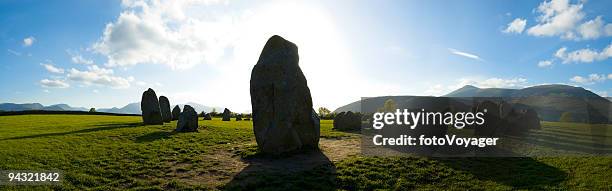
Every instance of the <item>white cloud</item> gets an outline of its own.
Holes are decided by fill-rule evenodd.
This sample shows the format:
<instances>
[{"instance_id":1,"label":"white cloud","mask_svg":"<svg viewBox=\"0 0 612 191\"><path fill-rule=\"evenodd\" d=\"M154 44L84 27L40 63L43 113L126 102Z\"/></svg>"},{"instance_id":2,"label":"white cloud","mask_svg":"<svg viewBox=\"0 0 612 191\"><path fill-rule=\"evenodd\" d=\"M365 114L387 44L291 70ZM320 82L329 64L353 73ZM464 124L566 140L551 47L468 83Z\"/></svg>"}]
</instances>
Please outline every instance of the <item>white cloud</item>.
<instances>
[{"instance_id":1,"label":"white cloud","mask_svg":"<svg viewBox=\"0 0 612 191\"><path fill-rule=\"evenodd\" d=\"M362 96L368 96L376 92L366 91L369 87L381 89L379 84L359 78L360 74L351 65L351 51L345 40L346 36L341 34L331 16L332 10L304 1L268 1L259 3L245 10L239 6L226 6L223 2L161 1L151 2L124 2L124 9L114 22L108 24L99 40L91 46L91 50L107 58L105 66L127 67L138 64L162 64L174 69L187 69L200 64L205 64L218 76L213 80L225 83L209 83L205 91L197 91L183 85L171 86L175 90L167 92L184 92L192 95L183 97L191 100L177 100L181 102L193 101L202 103L215 101L209 105L220 105L241 110L250 108L249 87L248 82L252 68L256 63L266 40L273 35L279 35L299 46L300 66L308 80L315 107L322 106L333 108L346 104L346 100L358 100ZM339 87L329 83L330 80L339 83L363 83L362 88ZM206 83L204 78L193 78L200 83ZM333 92L342 92L344 97L328 93ZM221 91L225 94L215 93Z\"/></svg>"},{"instance_id":2,"label":"white cloud","mask_svg":"<svg viewBox=\"0 0 612 191\"><path fill-rule=\"evenodd\" d=\"M606 91L599 91L595 92L595 93L602 97L608 97L608 92Z\"/></svg>"},{"instance_id":3,"label":"white cloud","mask_svg":"<svg viewBox=\"0 0 612 191\"><path fill-rule=\"evenodd\" d=\"M605 28L604 29L606 36L612 36L612 24L606 24Z\"/></svg>"},{"instance_id":4,"label":"white cloud","mask_svg":"<svg viewBox=\"0 0 612 191\"><path fill-rule=\"evenodd\" d=\"M612 80L612 73L610 74L608 74L607 77L609 80Z\"/></svg>"},{"instance_id":5,"label":"white cloud","mask_svg":"<svg viewBox=\"0 0 612 191\"><path fill-rule=\"evenodd\" d=\"M232 44L236 37L235 33L238 32L234 23L236 18L230 15L194 15L186 16L186 14L191 13L203 6L223 2L221 1L157 1L149 3L137 1L123 2L125 9L115 22L107 24L102 37L92 47L94 51L108 57L107 66L126 66L149 63L170 65L173 69L186 69L202 63L215 64L224 54L226 49Z\"/></svg>"},{"instance_id":6,"label":"white cloud","mask_svg":"<svg viewBox=\"0 0 612 191\"><path fill-rule=\"evenodd\" d=\"M448 92L449 92L448 88L440 84L435 84L437 85L429 86L429 88L425 91L425 95L430 96L439 96L444 94Z\"/></svg>"},{"instance_id":7,"label":"white cloud","mask_svg":"<svg viewBox=\"0 0 612 191\"><path fill-rule=\"evenodd\" d=\"M475 86L481 88L522 88L527 87L528 83L527 79L523 78L510 78L506 79L493 77L494 78L470 77L465 77L457 80L454 84L446 85L441 84L429 85L427 89L425 90L424 95L431 96L441 96L458 89L463 87L469 85Z\"/></svg>"},{"instance_id":8,"label":"white cloud","mask_svg":"<svg viewBox=\"0 0 612 191\"><path fill-rule=\"evenodd\" d=\"M21 56L22 54L22 53L15 51L11 49L7 49L7 51L11 54L15 55L16 56Z\"/></svg>"},{"instance_id":9,"label":"white cloud","mask_svg":"<svg viewBox=\"0 0 612 191\"><path fill-rule=\"evenodd\" d=\"M544 68L548 67L552 67L553 63L553 62L549 60L546 60L538 62L538 67Z\"/></svg>"},{"instance_id":10,"label":"white cloud","mask_svg":"<svg viewBox=\"0 0 612 191\"><path fill-rule=\"evenodd\" d=\"M23 46L28 47L32 45L36 40L34 37L30 36L28 37L23 39Z\"/></svg>"},{"instance_id":11,"label":"white cloud","mask_svg":"<svg viewBox=\"0 0 612 191\"><path fill-rule=\"evenodd\" d=\"M527 30L527 34L535 36L559 36L564 39L582 40L589 39L595 39L605 35L606 36L612 36L612 25L608 24L599 16L594 19L587 21L583 21L587 15L582 10L586 1L579 1L575 4L571 4L569 0L551 0L549 1L544 1L538 6L537 11L540 14L537 18L538 23Z\"/></svg>"},{"instance_id":12,"label":"white cloud","mask_svg":"<svg viewBox=\"0 0 612 191\"><path fill-rule=\"evenodd\" d=\"M612 74L608 74L607 76L603 74L590 74L590 75L585 77L581 76L575 76L571 78L570 79L571 82L573 82L585 85L591 85L599 82L603 82L609 78Z\"/></svg>"},{"instance_id":13,"label":"white cloud","mask_svg":"<svg viewBox=\"0 0 612 191\"><path fill-rule=\"evenodd\" d=\"M56 67L54 65L50 63L41 63L42 66L49 72L58 74L62 74L64 73L64 69Z\"/></svg>"},{"instance_id":14,"label":"white cloud","mask_svg":"<svg viewBox=\"0 0 612 191\"><path fill-rule=\"evenodd\" d=\"M483 79L476 79L464 78L460 79L458 84L453 89L457 89L466 85L472 85L481 88L521 88L526 86L528 82L527 83L527 79L523 78L511 78L509 79L497 78L493 77L495 78L490 78L482 80Z\"/></svg>"},{"instance_id":15,"label":"white cloud","mask_svg":"<svg viewBox=\"0 0 612 191\"><path fill-rule=\"evenodd\" d=\"M41 86L47 88L66 88L70 87L70 85L62 80L57 79L53 80L53 79L44 79L40 81Z\"/></svg>"},{"instance_id":16,"label":"white cloud","mask_svg":"<svg viewBox=\"0 0 612 191\"><path fill-rule=\"evenodd\" d=\"M468 58L476 60L482 61L484 60L479 57L479 56L474 54L461 51L455 49L449 48L448 50L453 54Z\"/></svg>"},{"instance_id":17,"label":"white cloud","mask_svg":"<svg viewBox=\"0 0 612 191\"><path fill-rule=\"evenodd\" d=\"M601 18L601 16L597 16L596 19L588 21L584 23L579 26L578 31L582 36L585 39L595 39L600 37L600 36L605 34L604 27L604 22Z\"/></svg>"},{"instance_id":18,"label":"white cloud","mask_svg":"<svg viewBox=\"0 0 612 191\"><path fill-rule=\"evenodd\" d=\"M67 78L71 80L76 82L80 82L87 86L91 85L95 85L106 86L117 89L121 89L130 87L130 82L135 80L131 77L125 78L113 75L113 70L109 69L101 68L95 65L88 66L88 71L81 71L73 68L68 71Z\"/></svg>"},{"instance_id":19,"label":"white cloud","mask_svg":"<svg viewBox=\"0 0 612 191\"><path fill-rule=\"evenodd\" d=\"M90 65L94 64L93 60L84 58L83 56L79 54L74 54L76 55L71 55L71 60L73 63L80 64Z\"/></svg>"},{"instance_id":20,"label":"white cloud","mask_svg":"<svg viewBox=\"0 0 612 191\"><path fill-rule=\"evenodd\" d=\"M605 60L612 57L612 43L609 45L600 52L596 50L585 48L587 49L581 49L569 52L567 52L567 48L565 47L560 48L555 54L554 56L560 59L565 63L590 63L596 61L600 61Z\"/></svg>"},{"instance_id":21,"label":"white cloud","mask_svg":"<svg viewBox=\"0 0 612 191\"><path fill-rule=\"evenodd\" d=\"M517 33L519 34L523 32L527 23L526 19L516 18L510 23L508 23L507 28L502 32L506 33Z\"/></svg>"}]
</instances>

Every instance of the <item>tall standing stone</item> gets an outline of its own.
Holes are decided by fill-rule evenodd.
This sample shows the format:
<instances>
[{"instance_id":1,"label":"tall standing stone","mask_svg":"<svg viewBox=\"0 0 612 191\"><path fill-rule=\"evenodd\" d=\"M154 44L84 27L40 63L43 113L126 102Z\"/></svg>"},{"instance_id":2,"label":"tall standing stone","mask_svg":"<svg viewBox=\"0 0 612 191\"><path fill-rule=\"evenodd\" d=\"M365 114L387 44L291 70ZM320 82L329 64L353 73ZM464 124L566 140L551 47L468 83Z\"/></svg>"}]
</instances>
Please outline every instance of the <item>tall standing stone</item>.
<instances>
[{"instance_id":1,"label":"tall standing stone","mask_svg":"<svg viewBox=\"0 0 612 191\"><path fill-rule=\"evenodd\" d=\"M222 116L222 121L230 121L231 113L231 111L229 109L225 108L223 113Z\"/></svg>"},{"instance_id":2,"label":"tall standing stone","mask_svg":"<svg viewBox=\"0 0 612 191\"><path fill-rule=\"evenodd\" d=\"M177 105L173 108L172 113L172 120L178 120L179 114L180 116L181 111L180 107Z\"/></svg>"},{"instance_id":3,"label":"tall standing stone","mask_svg":"<svg viewBox=\"0 0 612 191\"><path fill-rule=\"evenodd\" d=\"M159 102L155 92L150 88L142 94L141 105L142 116L144 124L151 125L158 125L163 124L162 116L161 114Z\"/></svg>"},{"instance_id":4,"label":"tall standing stone","mask_svg":"<svg viewBox=\"0 0 612 191\"><path fill-rule=\"evenodd\" d=\"M159 98L159 102L162 118L163 121L166 122L170 122L172 119L172 114L170 108L170 103L167 97L163 96L160 96Z\"/></svg>"},{"instance_id":5,"label":"tall standing stone","mask_svg":"<svg viewBox=\"0 0 612 191\"><path fill-rule=\"evenodd\" d=\"M176 131L181 132L196 132L198 127L198 116L195 110L191 106L187 105L185 105L183 109L183 112L179 115L179 119L178 119Z\"/></svg>"},{"instance_id":6,"label":"tall standing stone","mask_svg":"<svg viewBox=\"0 0 612 191\"><path fill-rule=\"evenodd\" d=\"M258 61L252 71L250 82L250 89L253 117L253 122L254 132L259 149L265 153L276 154L285 153L302 149L314 149L318 148L320 128L318 119L312 108L312 101L310 91L307 85L307 81L298 64L299 60L298 49L295 44L275 35L268 40L262 51Z\"/></svg>"}]
</instances>

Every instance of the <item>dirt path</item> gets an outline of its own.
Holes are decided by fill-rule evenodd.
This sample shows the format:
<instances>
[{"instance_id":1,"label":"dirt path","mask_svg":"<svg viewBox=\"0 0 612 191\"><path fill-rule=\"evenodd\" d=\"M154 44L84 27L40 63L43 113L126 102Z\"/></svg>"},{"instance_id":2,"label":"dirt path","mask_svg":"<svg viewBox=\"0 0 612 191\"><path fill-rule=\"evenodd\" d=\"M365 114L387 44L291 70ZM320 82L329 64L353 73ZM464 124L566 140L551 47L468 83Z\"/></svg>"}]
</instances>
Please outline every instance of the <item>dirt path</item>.
<instances>
[{"instance_id":1,"label":"dirt path","mask_svg":"<svg viewBox=\"0 0 612 191\"><path fill-rule=\"evenodd\" d=\"M314 152L294 155L290 157L274 159L268 158L242 159L230 150L224 149L219 149L213 152L215 154L204 155L203 160L214 165L205 167L199 167L188 171L182 170L191 165L187 163L182 163L174 164L170 173L166 174L166 177L177 178L186 183L196 185L205 185L211 189L215 189L226 184L239 174L249 173L266 172L280 172L284 173L308 170L321 165L331 165L346 158L360 153L360 143L358 138L328 139L322 138L319 143L322 152ZM248 145L240 145L244 147Z\"/></svg>"}]
</instances>

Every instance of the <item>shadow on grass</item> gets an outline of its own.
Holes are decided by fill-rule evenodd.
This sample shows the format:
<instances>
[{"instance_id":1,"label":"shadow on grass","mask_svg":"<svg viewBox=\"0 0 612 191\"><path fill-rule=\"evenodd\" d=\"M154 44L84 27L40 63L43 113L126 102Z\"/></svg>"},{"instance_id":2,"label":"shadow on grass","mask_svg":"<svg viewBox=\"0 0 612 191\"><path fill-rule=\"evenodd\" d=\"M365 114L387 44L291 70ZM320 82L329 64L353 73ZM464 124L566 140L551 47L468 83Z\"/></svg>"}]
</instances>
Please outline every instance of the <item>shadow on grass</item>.
<instances>
[{"instance_id":1,"label":"shadow on grass","mask_svg":"<svg viewBox=\"0 0 612 191\"><path fill-rule=\"evenodd\" d=\"M470 173L480 180L489 180L513 187L513 189L534 189L538 190L553 187L559 184L567 178L567 174L557 168L530 158L521 158L517 157L503 158L490 158L485 157L481 158L434 158L434 160L441 162L454 169Z\"/></svg>"},{"instance_id":2,"label":"shadow on grass","mask_svg":"<svg viewBox=\"0 0 612 191\"><path fill-rule=\"evenodd\" d=\"M173 135L177 133L178 132L172 131L171 132L165 131L157 131L159 132L154 132L150 133L137 137L136 138L135 142L137 143L141 143L152 142L161 139L169 138Z\"/></svg>"},{"instance_id":3,"label":"shadow on grass","mask_svg":"<svg viewBox=\"0 0 612 191\"><path fill-rule=\"evenodd\" d=\"M133 123L113 123L94 125L94 128L90 128L73 131L66 132L48 133L32 135L25 136L13 137L2 139L0 140L17 140L22 139L37 138L46 137L61 136L75 134L86 133L90 133L100 131L112 130L116 129L141 126L145 125L141 122L137 122Z\"/></svg>"},{"instance_id":4,"label":"shadow on grass","mask_svg":"<svg viewBox=\"0 0 612 191\"><path fill-rule=\"evenodd\" d=\"M333 163L322 152L317 150L283 157L277 157L260 154L255 154L248 158L243 160L250 164L235 176L231 181L222 188L224 190L293 190L297 189L304 190L335 190L336 178L336 169Z\"/></svg>"}]
</instances>

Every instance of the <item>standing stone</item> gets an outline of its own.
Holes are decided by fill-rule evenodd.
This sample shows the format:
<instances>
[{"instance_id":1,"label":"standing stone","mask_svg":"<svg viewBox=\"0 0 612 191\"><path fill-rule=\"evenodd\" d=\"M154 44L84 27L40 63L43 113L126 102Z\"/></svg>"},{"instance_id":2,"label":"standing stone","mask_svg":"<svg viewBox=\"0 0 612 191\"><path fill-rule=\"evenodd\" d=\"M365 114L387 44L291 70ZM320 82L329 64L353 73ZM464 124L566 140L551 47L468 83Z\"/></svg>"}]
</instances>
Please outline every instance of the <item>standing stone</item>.
<instances>
[{"instance_id":1,"label":"standing stone","mask_svg":"<svg viewBox=\"0 0 612 191\"><path fill-rule=\"evenodd\" d=\"M237 121L242 121L242 115L240 114L236 114L236 118L235 116L236 120Z\"/></svg>"},{"instance_id":2,"label":"standing stone","mask_svg":"<svg viewBox=\"0 0 612 191\"><path fill-rule=\"evenodd\" d=\"M349 112L342 112L335 117L333 121L333 129L340 130L349 131L353 131L360 130L361 128L361 119L362 117L360 113L354 113L351 111L347 111Z\"/></svg>"},{"instance_id":3,"label":"standing stone","mask_svg":"<svg viewBox=\"0 0 612 191\"><path fill-rule=\"evenodd\" d=\"M210 113L206 113L205 115L204 113L203 120L212 120L212 117Z\"/></svg>"},{"instance_id":4,"label":"standing stone","mask_svg":"<svg viewBox=\"0 0 612 191\"><path fill-rule=\"evenodd\" d=\"M172 120L178 120L179 114L180 116L181 111L180 107L177 105L173 108L172 113Z\"/></svg>"},{"instance_id":5,"label":"standing stone","mask_svg":"<svg viewBox=\"0 0 612 191\"><path fill-rule=\"evenodd\" d=\"M231 111L229 109L225 108L223 113L222 116L222 121L230 121L231 113Z\"/></svg>"},{"instance_id":6,"label":"standing stone","mask_svg":"<svg viewBox=\"0 0 612 191\"><path fill-rule=\"evenodd\" d=\"M170 122L172 119L172 114L170 110L170 104L168 98L164 96L160 96L159 98L159 102L162 118L163 121L166 122Z\"/></svg>"},{"instance_id":7,"label":"standing stone","mask_svg":"<svg viewBox=\"0 0 612 191\"><path fill-rule=\"evenodd\" d=\"M159 102L155 92L150 87L148 90L143 93L141 101L141 108L142 116L144 124L151 125L159 125L163 124L162 116L161 114Z\"/></svg>"},{"instance_id":8,"label":"standing stone","mask_svg":"<svg viewBox=\"0 0 612 191\"><path fill-rule=\"evenodd\" d=\"M276 155L303 149L318 149L320 126L316 114L312 108L312 101L310 91L307 85L307 81L298 64L299 59L297 46L279 36L274 35L268 40L262 51L258 61L252 71L250 82L250 89L254 132L259 149L264 152Z\"/></svg>"},{"instance_id":9,"label":"standing stone","mask_svg":"<svg viewBox=\"0 0 612 191\"><path fill-rule=\"evenodd\" d=\"M198 127L198 117L196 111L191 106L187 105L185 105L183 111L179 116L179 119L178 119L176 131L181 132L196 132Z\"/></svg>"}]
</instances>

